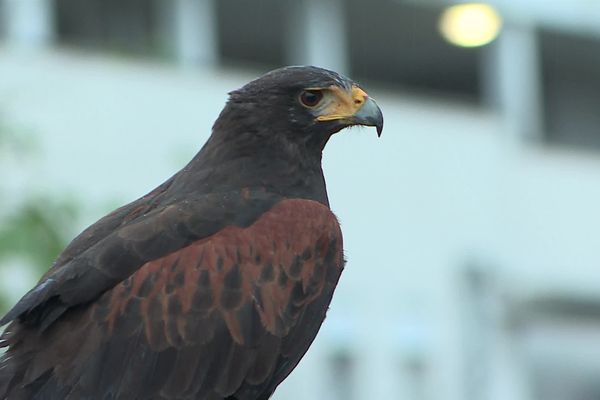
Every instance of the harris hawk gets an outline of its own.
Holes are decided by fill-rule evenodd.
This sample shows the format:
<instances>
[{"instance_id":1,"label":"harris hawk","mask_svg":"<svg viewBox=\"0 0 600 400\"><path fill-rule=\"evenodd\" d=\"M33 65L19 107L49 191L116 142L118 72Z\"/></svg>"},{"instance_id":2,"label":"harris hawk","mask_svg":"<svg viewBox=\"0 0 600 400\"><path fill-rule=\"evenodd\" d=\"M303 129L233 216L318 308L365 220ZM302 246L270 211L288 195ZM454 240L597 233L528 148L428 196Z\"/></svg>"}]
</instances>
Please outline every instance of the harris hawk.
<instances>
[{"instance_id":1,"label":"harris hawk","mask_svg":"<svg viewBox=\"0 0 600 400\"><path fill-rule=\"evenodd\" d=\"M209 140L184 168L148 194L102 218L74 239L35 286L0 321L1 326L7 324L0 345L7 348L0 360L0 399L146 399L267 400L305 354L322 324L344 264L341 229L330 209L321 164L323 148L333 134L350 125L375 126L380 135L384 121L379 107L356 83L334 72L316 67L288 67L269 72L232 93L214 125Z\"/></svg>"}]
</instances>

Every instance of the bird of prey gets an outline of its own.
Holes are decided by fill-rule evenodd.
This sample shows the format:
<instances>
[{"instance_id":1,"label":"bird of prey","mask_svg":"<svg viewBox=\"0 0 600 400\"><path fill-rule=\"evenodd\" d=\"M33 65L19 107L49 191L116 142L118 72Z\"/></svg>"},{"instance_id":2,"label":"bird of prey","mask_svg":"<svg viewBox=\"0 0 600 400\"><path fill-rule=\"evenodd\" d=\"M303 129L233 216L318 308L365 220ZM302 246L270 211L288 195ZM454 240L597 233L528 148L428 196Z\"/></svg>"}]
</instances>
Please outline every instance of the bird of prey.
<instances>
[{"instance_id":1,"label":"bird of prey","mask_svg":"<svg viewBox=\"0 0 600 400\"><path fill-rule=\"evenodd\" d=\"M344 265L341 230L329 204L321 164L322 152L331 135L351 125L375 126L380 135L384 120L378 105L356 83L332 71L314 67L286 67L268 73L233 92L213 126L211 136L196 156L180 171L145 196L110 213L75 238L36 285L0 321L6 327L0 342L6 349L0 360L0 399L134 399L267 400L299 362L315 338L322 323Z\"/></svg>"}]
</instances>

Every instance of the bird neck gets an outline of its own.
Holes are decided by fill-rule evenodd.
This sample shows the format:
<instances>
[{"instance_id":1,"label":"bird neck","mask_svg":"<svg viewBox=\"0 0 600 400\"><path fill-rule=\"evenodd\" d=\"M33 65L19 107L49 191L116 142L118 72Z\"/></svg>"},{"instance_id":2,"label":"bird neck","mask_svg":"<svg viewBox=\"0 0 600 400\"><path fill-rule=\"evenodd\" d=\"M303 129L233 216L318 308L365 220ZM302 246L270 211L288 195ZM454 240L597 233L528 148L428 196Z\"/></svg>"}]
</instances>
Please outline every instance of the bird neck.
<instances>
[{"instance_id":1,"label":"bird neck","mask_svg":"<svg viewBox=\"0 0 600 400\"><path fill-rule=\"evenodd\" d=\"M212 136L189 164L181 171L180 184L195 192L205 193L235 190L241 188L261 188L288 198L304 198L318 201L325 205L329 206L321 164L322 150L308 149L304 143L292 143L275 134L268 140L261 140L259 145L251 132L241 132L236 135L220 135L213 132Z\"/></svg>"}]
</instances>

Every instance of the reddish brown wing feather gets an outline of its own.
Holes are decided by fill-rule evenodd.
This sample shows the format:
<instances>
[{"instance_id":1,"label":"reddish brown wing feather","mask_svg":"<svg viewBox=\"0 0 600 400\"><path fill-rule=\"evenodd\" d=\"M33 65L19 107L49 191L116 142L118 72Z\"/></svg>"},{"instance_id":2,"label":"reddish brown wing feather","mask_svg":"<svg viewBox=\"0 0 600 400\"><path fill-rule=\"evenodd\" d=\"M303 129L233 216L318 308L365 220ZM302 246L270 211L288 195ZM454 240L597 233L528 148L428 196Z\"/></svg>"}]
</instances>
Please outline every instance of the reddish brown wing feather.
<instances>
[{"instance_id":1,"label":"reddish brown wing feather","mask_svg":"<svg viewBox=\"0 0 600 400\"><path fill-rule=\"evenodd\" d=\"M53 330L76 333L67 335L79 349L73 359L55 367L56 378L71 389L65 395L75 398L103 392L121 398L192 398L223 399L233 394L238 399L265 399L295 366L306 351L319 329L343 266L342 236L336 219L327 207L310 200L285 200L276 205L247 228L227 227L216 234L142 266L137 272L105 294L90 308ZM28 373L30 382L45 372L44 363L41 359Z\"/></svg>"},{"instance_id":2,"label":"reddish brown wing feather","mask_svg":"<svg viewBox=\"0 0 600 400\"><path fill-rule=\"evenodd\" d=\"M225 320L228 329L237 344L247 344L251 339L243 329L236 315L248 302L254 304L266 331L277 336L287 335L297 316L292 311L305 305L321 293L325 284L325 257L333 257L328 267L338 268L342 265L341 234L336 220L327 208L315 202L304 200L288 200L278 204L249 228L229 227L210 237L196 242L174 253L147 263L129 278L105 296L110 296L110 313L107 317L109 334L113 331L118 319L123 317L130 301L139 298L147 339L153 344L154 326L150 309L155 301L160 302L160 321L173 325L171 331L165 330L166 343L155 343L158 348L167 345L177 345L184 341L195 341L190 336L185 318L189 315L208 315L216 311Z\"/></svg>"}]
</instances>

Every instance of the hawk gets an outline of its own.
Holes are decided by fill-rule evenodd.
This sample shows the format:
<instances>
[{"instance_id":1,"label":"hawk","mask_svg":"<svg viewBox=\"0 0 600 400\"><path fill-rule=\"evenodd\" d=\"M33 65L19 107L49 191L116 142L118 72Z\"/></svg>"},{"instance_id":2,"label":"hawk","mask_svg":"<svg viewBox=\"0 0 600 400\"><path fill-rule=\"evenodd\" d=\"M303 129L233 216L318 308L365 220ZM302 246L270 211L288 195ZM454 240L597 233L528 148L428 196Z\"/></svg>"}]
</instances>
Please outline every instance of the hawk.
<instances>
[{"instance_id":1,"label":"hawk","mask_svg":"<svg viewBox=\"0 0 600 400\"><path fill-rule=\"evenodd\" d=\"M287 67L270 72L230 93L230 98L214 124L210 138L189 164L147 195L112 212L82 232L67 247L40 281L0 321L1 326L7 324L0 345L7 349L0 359L0 399L129 399L266 400L297 365L317 335L344 265L342 235L338 221L330 209L321 165L322 151L332 134L352 125L375 126L380 135L384 119L378 105L354 82L334 72L316 67Z\"/></svg>"}]
</instances>

